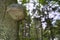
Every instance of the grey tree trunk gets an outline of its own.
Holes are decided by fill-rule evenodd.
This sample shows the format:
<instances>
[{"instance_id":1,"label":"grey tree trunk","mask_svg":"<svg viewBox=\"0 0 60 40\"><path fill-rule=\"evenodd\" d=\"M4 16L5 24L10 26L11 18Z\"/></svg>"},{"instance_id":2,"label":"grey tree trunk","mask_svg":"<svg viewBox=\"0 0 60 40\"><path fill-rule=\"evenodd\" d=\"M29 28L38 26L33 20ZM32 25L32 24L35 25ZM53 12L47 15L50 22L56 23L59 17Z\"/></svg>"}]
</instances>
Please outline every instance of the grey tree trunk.
<instances>
[{"instance_id":1,"label":"grey tree trunk","mask_svg":"<svg viewBox=\"0 0 60 40\"><path fill-rule=\"evenodd\" d=\"M0 40L18 40L17 37L17 30L18 26L17 28L17 22L12 19L6 12L6 7L10 4L18 2L15 0L0 0ZM5 15L5 16L4 17L4 15Z\"/></svg>"}]
</instances>

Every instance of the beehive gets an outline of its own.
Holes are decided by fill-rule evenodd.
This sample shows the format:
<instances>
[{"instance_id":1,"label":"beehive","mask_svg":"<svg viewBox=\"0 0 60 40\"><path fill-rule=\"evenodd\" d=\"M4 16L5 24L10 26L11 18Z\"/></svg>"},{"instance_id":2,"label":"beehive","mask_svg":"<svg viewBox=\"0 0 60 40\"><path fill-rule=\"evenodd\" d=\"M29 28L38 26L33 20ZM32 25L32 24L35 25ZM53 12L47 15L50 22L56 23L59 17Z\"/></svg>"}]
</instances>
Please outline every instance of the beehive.
<instances>
[{"instance_id":1,"label":"beehive","mask_svg":"<svg viewBox=\"0 0 60 40\"><path fill-rule=\"evenodd\" d=\"M11 5L7 7L7 12L12 18L13 19L19 21L17 20L21 20L25 18L25 16L24 11L25 11L23 6L18 4L11 4Z\"/></svg>"}]
</instances>

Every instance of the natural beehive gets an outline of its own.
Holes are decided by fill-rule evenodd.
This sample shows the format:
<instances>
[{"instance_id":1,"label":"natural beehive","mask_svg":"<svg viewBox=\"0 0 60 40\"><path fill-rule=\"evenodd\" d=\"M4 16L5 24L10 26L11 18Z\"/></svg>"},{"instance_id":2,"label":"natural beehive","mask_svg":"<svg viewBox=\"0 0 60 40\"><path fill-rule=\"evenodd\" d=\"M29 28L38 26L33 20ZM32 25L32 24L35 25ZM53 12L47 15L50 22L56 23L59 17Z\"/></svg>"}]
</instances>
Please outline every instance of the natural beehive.
<instances>
[{"instance_id":1,"label":"natural beehive","mask_svg":"<svg viewBox=\"0 0 60 40\"><path fill-rule=\"evenodd\" d=\"M25 10L24 6L23 6L19 4L11 4L11 5L7 7L7 12L13 19L19 21L17 20L21 20L25 18Z\"/></svg>"}]
</instances>

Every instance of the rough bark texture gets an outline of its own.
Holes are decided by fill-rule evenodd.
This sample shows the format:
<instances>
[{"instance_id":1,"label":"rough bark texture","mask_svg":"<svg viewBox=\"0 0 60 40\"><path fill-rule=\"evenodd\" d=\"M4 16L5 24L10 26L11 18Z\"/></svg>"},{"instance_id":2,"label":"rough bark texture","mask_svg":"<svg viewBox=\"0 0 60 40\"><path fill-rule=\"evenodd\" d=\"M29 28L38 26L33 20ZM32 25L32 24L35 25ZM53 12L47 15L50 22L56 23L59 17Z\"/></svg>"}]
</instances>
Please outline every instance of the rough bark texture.
<instances>
[{"instance_id":1,"label":"rough bark texture","mask_svg":"<svg viewBox=\"0 0 60 40\"><path fill-rule=\"evenodd\" d=\"M16 0L0 0L0 40L17 40L16 38L17 38L17 23L16 23L17 22L12 19L8 14L6 14L6 5L12 4L12 3L16 3ZM5 4L7 4L5 5ZM4 15L6 15L4 16Z\"/></svg>"}]
</instances>

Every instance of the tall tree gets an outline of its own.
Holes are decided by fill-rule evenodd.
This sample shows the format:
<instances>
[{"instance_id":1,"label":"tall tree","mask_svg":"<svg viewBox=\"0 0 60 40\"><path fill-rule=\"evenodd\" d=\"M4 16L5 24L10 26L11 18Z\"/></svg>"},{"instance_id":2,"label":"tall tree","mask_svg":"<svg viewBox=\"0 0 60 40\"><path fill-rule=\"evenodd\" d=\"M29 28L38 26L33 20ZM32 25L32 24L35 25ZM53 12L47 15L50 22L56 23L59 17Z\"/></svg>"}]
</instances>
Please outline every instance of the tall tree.
<instances>
[{"instance_id":1,"label":"tall tree","mask_svg":"<svg viewBox=\"0 0 60 40\"><path fill-rule=\"evenodd\" d=\"M17 22L13 20L10 16L10 15L7 14L6 11L7 6L13 3L17 3L17 0L0 0L0 40L18 40L17 37Z\"/></svg>"}]
</instances>

